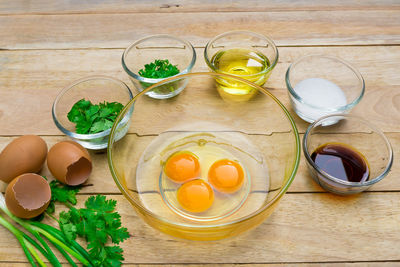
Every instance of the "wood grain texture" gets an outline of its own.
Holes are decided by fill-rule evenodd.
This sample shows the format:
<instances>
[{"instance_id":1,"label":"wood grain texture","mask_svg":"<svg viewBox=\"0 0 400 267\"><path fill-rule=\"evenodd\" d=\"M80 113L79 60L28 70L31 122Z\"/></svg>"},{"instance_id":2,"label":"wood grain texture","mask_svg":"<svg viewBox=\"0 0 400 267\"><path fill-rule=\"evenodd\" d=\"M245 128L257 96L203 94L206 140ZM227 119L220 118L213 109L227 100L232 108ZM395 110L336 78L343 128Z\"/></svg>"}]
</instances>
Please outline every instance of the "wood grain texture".
<instances>
[{"instance_id":1,"label":"wood grain texture","mask_svg":"<svg viewBox=\"0 0 400 267\"><path fill-rule=\"evenodd\" d=\"M400 205L400 161L397 156L400 152L400 77L397 72L400 59L400 2L396 0L335 1L287 0L258 0L240 1L236 0L204 1L186 0L166 1L124 0L64 1L38 0L34 1L18 0L12 1L0 0L0 151L11 139L24 134L41 134L49 146L61 140L67 140L54 125L50 113L52 103L59 90L74 80L93 74L104 74L118 78L131 85L121 66L122 50L135 40L151 34L168 33L179 36L193 43L199 58L193 71L207 71L203 58L203 47L215 35L234 29L252 30L272 37L279 46L280 60L266 85L290 110L302 134L308 125L296 116L289 106L284 77L288 65L301 56L310 53L332 54L347 60L360 70L366 81L366 93L361 102L352 112L368 119L384 131L392 143L395 155L393 169L386 178L364 193L350 197L338 197L325 192L312 181L307 171L303 154L296 178L274 213L259 227L239 237L223 241L203 243L176 240L149 227L139 218L117 189L107 166L106 154L92 153L94 168L93 174L79 196L79 206L88 195L104 193L117 200L123 223L134 236L124 244L126 266L290 266L331 267L400 266ZM16 241L10 233L0 226L0 266L30 266ZM145 147L152 137L130 134L128 138L134 138L139 147ZM52 177L45 166L41 174ZM261 149L268 149L271 144L265 143ZM279 139L279 135L273 133L272 138ZM4 190L4 184L0 184L0 191ZM370 152L378 148L370 147Z\"/></svg>"},{"instance_id":2,"label":"wood grain texture","mask_svg":"<svg viewBox=\"0 0 400 267\"><path fill-rule=\"evenodd\" d=\"M133 264L159 264L246 263L260 264L265 263L329 262L400 260L397 246L400 241L399 235L400 193L369 193L345 198L326 194L289 194L285 195L275 212L262 224L254 230L232 239L214 242L192 242L174 239L153 229L145 224L134 212L126 200L121 196L110 196L118 201L117 209L122 215L122 221L133 236L127 241L122 244L125 254L126 263ZM22 251L10 233L0 227L0 259L5 259L9 262L20 261L23 257ZM87 196L79 196L78 204L82 205Z\"/></svg>"},{"instance_id":3,"label":"wood grain texture","mask_svg":"<svg viewBox=\"0 0 400 267\"><path fill-rule=\"evenodd\" d=\"M285 266L292 267L296 266L307 267L329 267L333 266L338 267L381 267L379 266L388 267L397 266L400 264L397 262L373 262L351 263L334 262L332 263L304 263L298 262L300 263L279 263L279 266ZM265 266L269 267L270 266L277 266L277 263L256 263L258 264L250 263L249 264L243 263L221 264L214 264L209 264L166 264L167 266L172 267L200 267L204 266L211 267L225 267L229 266L238 267L242 266L243 267L258 266L260 267ZM158 264L124 264L124 266L151 267L158 267L164 265Z\"/></svg>"},{"instance_id":4,"label":"wood grain texture","mask_svg":"<svg viewBox=\"0 0 400 267\"><path fill-rule=\"evenodd\" d=\"M397 267L399 264L399 262L378 262L365 261L361 262L351 262L353 263L345 262L337 262L309 263L300 263L302 262L294 263L279 263L279 266L283 266L294 267L298 266L305 267L382 267ZM160 267L164 266L173 267L205 267L203 266L212 267L249 267L254 266L261 267L266 266L268 267L273 266L277 266L277 263L247 263L231 263L227 264L223 263L215 264L211 263L203 264L148 264L136 264L126 263L122 266L135 267ZM27 263L7 262L0 262L0 267L15 267L32 266ZM62 266L70 266L67 264L62 264Z\"/></svg>"},{"instance_id":5,"label":"wood grain texture","mask_svg":"<svg viewBox=\"0 0 400 267\"><path fill-rule=\"evenodd\" d=\"M101 153L95 153L91 151L94 168L92 174L81 192L84 193L120 193L113 179L109 170L107 159L105 152ZM325 192L312 179L308 172L306 163L302 151L301 154L301 159L299 168L295 178L289 189L289 192ZM400 158L395 156L393 165L391 172L380 182L371 187L369 191L400 191L400 180L396 178L400 176ZM137 149L138 150L130 152L137 161L140 158L142 151L151 141L153 137L138 137L131 135L125 138L134 139ZM400 154L400 134L396 133L391 133L387 135L392 144L395 155ZM49 148L56 143L63 140L68 140L68 137L58 136L54 137L50 136L45 136L44 138ZM14 137L0 137L0 150L2 150ZM45 164L41 174L51 179L53 177ZM269 151L266 149L271 149L271 143L266 142L260 146L261 151ZM355 147L363 146L361 139L352 143ZM0 188L4 191L6 184L0 181ZM285 160L284 158L268 159L267 160L272 164L273 160ZM372 147L368 150L371 154L377 147ZM279 140L279 133L278 136L271 140ZM253 141L251 136L248 136L249 141Z\"/></svg>"},{"instance_id":6,"label":"wood grain texture","mask_svg":"<svg viewBox=\"0 0 400 267\"><path fill-rule=\"evenodd\" d=\"M243 1L235 0L231 1L225 0L221 1L205 0L200 2L195 0L186 0L164 1L160 0L146 1L141 0L127 1L120 0L116 1L106 0L108 1L96 1L84 2L75 0L73 1L62 1L38 0L28 6L24 0L7 1L3 0L0 3L0 14L74 14L97 13L145 13L166 12L214 12L273 11L314 10L369 10L396 9L400 8L399 2L394 0L375 1L371 0L365 1L347 1L343 0L335 1L324 0L318 2L307 0L298 1L294 2L289 0L272 0L267 2L260 0L253 0Z\"/></svg>"},{"instance_id":7,"label":"wood grain texture","mask_svg":"<svg viewBox=\"0 0 400 267\"><path fill-rule=\"evenodd\" d=\"M399 44L400 21L396 10L375 10L373 11L322 11L264 12L226 12L221 16L214 13L160 13L155 16L143 13L133 14L102 14L64 15L30 15L0 16L0 49L52 49L91 48L122 48L126 47L135 40L148 35L160 33L167 33L176 35L188 40L195 46L203 46L213 37L226 31L243 29L257 32L271 36L278 45L294 46L301 45L338 45Z\"/></svg>"},{"instance_id":8,"label":"wood grain texture","mask_svg":"<svg viewBox=\"0 0 400 267\"><path fill-rule=\"evenodd\" d=\"M135 91L134 87L123 70L121 64L122 49L101 49L92 50L0 51L0 100L0 131L0 135L17 135L28 134L57 135L61 133L54 124L51 115L51 108L54 100L61 89L76 80L89 75L100 74L116 77L124 81ZM364 77L366 84L366 91L363 99L352 112L368 119L385 132L400 132L400 77L398 73L398 62L400 62L400 46L379 47L279 47L280 59L265 86L287 107L293 116L300 132L304 132L308 124L300 119L291 109L285 83L285 73L290 64L301 56L312 53L319 53L333 55L347 60L357 68ZM197 50L198 59L193 71L208 71L203 58L203 49L199 48Z\"/></svg>"}]
</instances>

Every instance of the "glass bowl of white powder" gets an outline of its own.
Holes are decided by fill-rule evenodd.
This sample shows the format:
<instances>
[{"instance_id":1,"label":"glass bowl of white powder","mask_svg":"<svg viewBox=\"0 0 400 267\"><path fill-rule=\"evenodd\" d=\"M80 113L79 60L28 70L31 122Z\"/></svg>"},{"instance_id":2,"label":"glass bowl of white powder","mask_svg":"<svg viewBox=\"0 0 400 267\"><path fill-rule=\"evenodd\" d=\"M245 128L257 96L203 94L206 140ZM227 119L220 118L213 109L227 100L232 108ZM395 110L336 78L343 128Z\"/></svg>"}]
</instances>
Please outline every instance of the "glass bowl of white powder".
<instances>
[{"instance_id":1,"label":"glass bowl of white powder","mask_svg":"<svg viewBox=\"0 0 400 267\"><path fill-rule=\"evenodd\" d=\"M335 114L346 114L360 101L364 94L365 86L364 79L357 69L352 66L347 62L334 56L322 55L307 55L302 57L290 65L286 73L286 83L292 107L298 116L304 120L311 123L324 116ZM335 123L334 121L329 121L329 125Z\"/></svg>"}]
</instances>

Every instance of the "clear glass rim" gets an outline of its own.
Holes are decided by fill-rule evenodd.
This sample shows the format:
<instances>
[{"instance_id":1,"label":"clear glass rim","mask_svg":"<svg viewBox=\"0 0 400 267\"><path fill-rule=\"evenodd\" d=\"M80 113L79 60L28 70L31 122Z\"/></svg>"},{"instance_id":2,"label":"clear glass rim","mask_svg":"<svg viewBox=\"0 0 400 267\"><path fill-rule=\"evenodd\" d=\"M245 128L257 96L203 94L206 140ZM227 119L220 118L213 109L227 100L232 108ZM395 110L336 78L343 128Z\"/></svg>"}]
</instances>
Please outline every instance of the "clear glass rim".
<instances>
[{"instance_id":1,"label":"clear glass rim","mask_svg":"<svg viewBox=\"0 0 400 267\"><path fill-rule=\"evenodd\" d=\"M381 130L374 125L362 118L358 116L346 114L332 114L320 118L313 123L309 125L303 137L303 152L308 164L310 164L317 173L327 179L339 184L344 185L351 187L359 187L370 186L382 180L389 172L392 166L393 162L393 152L392 147L388 139ZM325 120L334 119L352 119L357 120L368 126L371 130L379 134L384 141L389 152L388 162L384 170L377 176L371 180L369 180L362 182L350 182L339 179L325 172L316 165L312 159L307 148L308 144L309 137L312 130Z\"/></svg>"},{"instance_id":2,"label":"clear glass rim","mask_svg":"<svg viewBox=\"0 0 400 267\"><path fill-rule=\"evenodd\" d=\"M126 48L123 53L121 61L123 68L129 76L141 82L149 83L154 84L162 81L167 78L162 78L156 79L143 77L135 73L127 66L126 62L126 58L132 48L137 45L147 40L155 38L168 38L176 40L189 47L192 57L190 62L188 66L177 74L168 78L179 76L179 75L189 73L194 66L196 61L196 52L192 44L185 40L175 36L167 34L158 34L154 35L147 36L136 41Z\"/></svg>"},{"instance_id":3,"label":"clear glass rim","mask_svg":"<svg viewBox=\"0 0 400 267\"><path fill-rule=\"evenodd\" d=\"M295 123L291 115L281 102L272 94L264 88L244 79L231 75L208 72L198 72L196 73L190 73L168 78L152 86L147 88L136 95L134 97L124 108L117 117L111 130L110 137L108 142L107 151L108 164L113 178L117 186L130 203L149 216L166 224L195 229L199 229L219 227L224 227L240 223L250 219L262 213L267 209L278 201L287 191L294 179L300 162L300 140L298 131ZM286 183L282 187L278 194L264 206L258 210L246 216L229 222L204 225L194 225L186 223L177 223L164 218L150 211L133 199L128 191L120 181L115 166L114 168L113 159L112 148L117 127L117 122L119 122L124 115L131 107L139 97L143 97L149 91L160 85L185 78L189 78L194 76L211 76L215 78L221 77L233 79L236 79L256 88L274 100L276 104L278 104L286 116L292 128L295 139L296 153L294 162L292 166L291 173Z\"/></svg>"},{"instance_id":4,"label":"clear glass rim","mask_svg":"<svg viewBox=\"0 0 400 267\"><path fill-rule=\"evenodd\" d=\"M267 73L273 69L276 65L278 61L279 57L279 53L277 47L272 39L269 37L255 32L243 30L237 30L233 31L229 31L218 35L213 38L207 43L205 48L204 51L204 56L206 63L211 70L215 72L231 75L230 73L219 70L214 66L210 60L210 56L207 51L209 47L213 44L213 42L221 38L229 35L246 34L256 36L261 39L265 40L270 44L273 49L275 56L273 60L271 60L271 65L266 69L260 72L254 74L248 75L235 75L235 76L243 78L256 76Z\"/></svg>"},{"instance_id":5,"label":"clear glass rim","mask_svg":"<svg viewBox=\"0 0 400 267\"><path fill-rule=\"evenodd\" d=\"M298 59L289 66L286 72L285 79L286 85L289 92L296 100L305 105L309 107L323 111L330 112L337 112L346 111L352 109L355 105L359 103L363 96L365 91L365 83L364 79L358 70L354 67L348 62L340 58L333 56L321 54L310 54L303 56ZM361 83L360 92L358 96L354 100L347 104L343 106L336 108L325 108L313 105L312 103L306 102L296 93L290 81L290 76L292 68L296 65L306 59L311 57L325 58L339 62L347 67L354 73Z\"/></svg>"},{"instance_id":6,"label":"clear glass rim","mask_svg":"<svg viewBox=\"0 0 400 267\"><path fill-rule=\"evenodd\" d=\"M59 129L61 131L68 136L74 138L82 140L90 140L104 137L109 135L111 131L111 128L101 132L93 134L79 134L75 132L70 131L63 126L58 119L56 113L57 105L58 103L65 93L75 86L84 82L95 80L106 80L111 81L121 86L126 89L131 99L134 97L129 87L123 82L115 78L103 75L92 75L76 80L69 85L63 88L57 96L53 104L52 109L52 114L53 120L56 125Z\"/></svg>"}]
</instances>

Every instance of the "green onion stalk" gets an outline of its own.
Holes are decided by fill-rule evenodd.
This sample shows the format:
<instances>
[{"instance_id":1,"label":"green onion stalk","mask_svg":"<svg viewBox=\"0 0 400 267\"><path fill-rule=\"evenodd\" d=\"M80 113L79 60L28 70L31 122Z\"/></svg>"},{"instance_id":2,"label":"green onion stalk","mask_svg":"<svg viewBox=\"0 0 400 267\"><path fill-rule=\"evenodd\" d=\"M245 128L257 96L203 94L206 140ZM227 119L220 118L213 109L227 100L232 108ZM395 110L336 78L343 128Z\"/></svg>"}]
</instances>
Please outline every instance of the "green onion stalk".
<instances>
[{"instance_id":1,"label":"green onion stalk","mask_svg":"<svg viewBox=\"0 0 400 267\"><path fill-rule=\"evenodd\" d=\"M14 235L20 244L29 262L33 266L47 266L40 255L44 256L51 265L54 266L61 267L62 265L50 248L45 239L53 245L64 257L72 266L77 266L70 256L73 257L85 266L93 266L91 259L86 250L73 240L68 240L61 231L49 225L39 222L21 219L12 214L8 209L6 205L4 196L0 192L0 208L8 217L10 219L24 228L32 236L30 236L0 215L0 223Z\"/></svg>"}]
</instances>

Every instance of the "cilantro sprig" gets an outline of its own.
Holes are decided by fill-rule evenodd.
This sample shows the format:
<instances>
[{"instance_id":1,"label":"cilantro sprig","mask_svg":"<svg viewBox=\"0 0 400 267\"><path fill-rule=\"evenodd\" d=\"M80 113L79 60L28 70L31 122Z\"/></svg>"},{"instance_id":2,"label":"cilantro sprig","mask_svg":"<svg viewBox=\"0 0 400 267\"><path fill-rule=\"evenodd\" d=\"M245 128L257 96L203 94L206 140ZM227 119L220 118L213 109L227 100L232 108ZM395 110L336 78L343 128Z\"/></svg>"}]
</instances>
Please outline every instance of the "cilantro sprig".
<instances>
[{"instance_id":1,"label":"cilantro sprig","mask_svg":"<svg viewBox=\"0 0 400 267\"><path fill-rule=\"evenodd\" d=\"M76 209L72 208L67 212L61 212L59 221L60 229L69 240L75 240L77 236L84 237L88 243L87 247L94 266L120 266L123 259L123 249L116 245L110 246L106 244L110 241L115 244L119 244L130 236L126 228L121 226L120 215L114 211L116 204L116 200L107 200L105 196L101 195L89 197L85 203L85 208Z\"/></svg>"},{"instance_id":2,"label":"cilantro sprig","mask_svg":"<svg viewBox=\"0 0 400 267\"><path fill-rule=\"evenodd\" d=\"M104 131L111 128L116 118L123 107L122 103L114 102L105 102L97 104L93 104L88 100L82 99L74 104L67 116L70 121L76 124L76 132L80 134L92 134Z\"/></svg>"},{"instance_id":3,"label":"cilantro sprig","mask_svg":"<svg viewBox=\"0 0 400 267\"><path fill-rule=\"evenodd\" d=\"M179 73L179 68L178 70L177 65L172 65L167 59L163 60L159 59L157 59L153 62L148 64L145 64L144 69L139 70L138 74L143 77L156 79L165 78L175 75Z\"/></svg>"},{"instance_id":4,"label":"cilantro sprig","mask_svg":"<svg viewBox=\"0 0 400 267\"><path fill-rule=\"evenodd\" d=\"M76 195L80 190L80 186L73 186L63 185L59 182L55 180L54 180L49 183L51 191L51 200L49 205L46 211L49 214L53 214L55 211L55 202L57 201L61 203L63 203L70 208L77 203Z\"/></svg>"}]
</instances>

